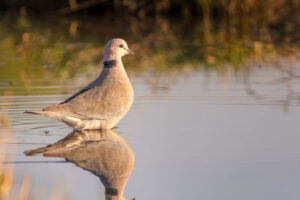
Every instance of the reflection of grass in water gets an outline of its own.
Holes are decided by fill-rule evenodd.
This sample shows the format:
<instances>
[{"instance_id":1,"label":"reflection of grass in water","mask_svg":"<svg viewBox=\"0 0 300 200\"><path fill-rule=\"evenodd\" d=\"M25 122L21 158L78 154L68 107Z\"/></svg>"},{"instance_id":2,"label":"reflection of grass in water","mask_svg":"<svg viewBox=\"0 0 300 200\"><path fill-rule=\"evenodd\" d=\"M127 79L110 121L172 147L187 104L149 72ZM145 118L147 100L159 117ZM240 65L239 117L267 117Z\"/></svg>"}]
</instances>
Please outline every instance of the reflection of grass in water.
<instances>
[{"instance_id":1,"label":"reflection of grass in water","mask_svg":"<svg viewBox=\"0 0 300 200\"><path fill-rule=\"evenodd\" d=\"M0 164L0 199L5 199L3 200L9 199L13 183L13 166ZM12 134L8 123L7 116L6 116L2 114L0 116L0 124L1 130L0 132L2 136L5 135ZM0 162L3 163L6 159L6 150L5 145L1 144L0 147Z\"/></svg>"},{"instance_id":2,"label":"reflection of grass in water","mask_svg":"<svg viewBox=\"0 0 300 200\"><path fill-rule=\"evenodd\" d=\"M260 64L264 62L269 62L281 56L277 44L272 43L272 33L265 30L265 26L259 26L254 29L262 28L260 32L243 27L235 26L223 20L215 24L208 14L202 21L196 21L191 24L184 21L179 23L166 20L158 17L153 21L141 23L132 18L125 23L116 22L110 26L105 20L86 21L74 20L58 20L53 23L35 20L23 19L12 19L0 21L0 50L5 53L0 56L0 81L13 81L14 86L26 87L26 93L36 93L31 88L37 85L69 85L69 80L79 74L84 73L94 74L101 58L105 42L113 36L119 35L127 39L130 47L137 53L135 57L128 57L124 59L126 70L131 74L137 75L149 70L162 71L183 70L187 68L223 71L223 67L230 67L238 72L247 62ZM297 46L294 51L298 52ZM100 27L109 27L104 29Z\"/></svg>"},{"instance_id":3,"label":"reflection of grass in water","mask_svg":"<svg viewBox=\"0 0 300 200\"><path fill-rule=\"evenodd\" d=\"M0 147L0 199L8 200L6 199L12 199L12 195L11 195L13 187L14 181L14 170L13 165L7 165L3 164L8 158L8 153L12 156L12 152L7 152L7 149L12 149L7 147L5 144L1 144ZM10 127L8 120L8 118L6 114L1 113L0 116L0 132L2 137L8 137L13 138L13 132ZM26 192L28 183L27 179L24 179L24 180L18 194L22 194L25 198L27 197ZM10 107L8 106L10 101L9 98L3 98L3 100L2 105L6 105L1 107L1 110L6 110Z\"/></svg>"},{"instance_id":4,"label":"reflection of grass in water","mask_svg":"<svg viewBox=\"0 0 300 200\"><path fill-rule=\"evenodd\" d=\"M16 182L15 173L13 164L5 164L6 161L12 161L13 157L8 155L13 155L15 150L10 143L9 145L1 142L0 147L0 200L9 200L13 199L18 200L24 200L31 199L33 200L44 199L41 190L36 192L36 194L30 194L33 192L31 191L32 183L30 176L25 176L20 180L20 184ZM5 137L13 139L14 138L14 134L12 130L8 120L8 116L1 111L0 118L0 133L2 138L6 138ZM10 100L8 96L3 98L3 102L1 102L1 110L5 110L9 109ZM52 190L49 200L63 199L67 199L69 198L64 198L57 194L56 190Z\"/></svg>"}]
</instances>

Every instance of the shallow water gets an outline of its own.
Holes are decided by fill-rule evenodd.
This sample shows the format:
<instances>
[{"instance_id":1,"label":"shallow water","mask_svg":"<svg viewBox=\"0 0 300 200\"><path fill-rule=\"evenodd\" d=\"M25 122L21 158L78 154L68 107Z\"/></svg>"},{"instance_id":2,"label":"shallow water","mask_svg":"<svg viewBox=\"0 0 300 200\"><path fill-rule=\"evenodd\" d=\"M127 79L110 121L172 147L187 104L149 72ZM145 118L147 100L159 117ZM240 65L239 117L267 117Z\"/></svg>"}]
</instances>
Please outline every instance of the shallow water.
<instances>
[{"instance_id":1,"label":"shallow water","mask_svg":"<svg viewBox=\"0 0 300 200\"><path fill-rule=\"evenodd\" d=\"M298 140L298 121L300 112L299 105L299 80L293 79L286 82L273 83L283 75L271 76L273 69L255 69L251 86L255 93L247 94L247 87L244 82L230 76L224 80L212 72L208 81L207 74L200 71L193 72L187 77L179 77L171 86L159 85L160 88L171 87L167 90L153 92L153 88L138 78L132 78L135 91L135 101L131 110L119 124L116 130L131 146L135 154L135 168L125 191L125 197L136 197L140 199L182 199L186 198L195 199L281 199L285 198L298 199L300 195L296 186L300 183L299 168L300 146ZM61 193L65 194L72 199L82 199L88 196L90 200L104 198L104 190L99 181L94 175L69 163L48 163L48 161L61 161L62 159L45 158L41 156L27 157L23 154L24 150L31 149L55 142L70 133L71 129L52 119L24 114L25 110L37 109L60 101L69 95L52 95L9 96L11 102L9 110L1 110L9 113L9 120L12 126L15 137L1 138L2 143L9 143L8 148L17 147L13 161L26 163L15 163L16 177L20 178L26 174L33 177L33 187L37 189L41 186L54 187ZM30 163L32 160L39 163Z\"/></svg>"},{"instance_id":2,"label":"shallow water","mask_svg":"<svg viewBox=\"0 0 300 200\"><path fill-rule=\"evenodd\" d=\"M125 197L147 200L154 199L217 199L232 200L299 199L300 169L299 119L300 113L300 63L298 57L293 61L287 56L283 56L275 62L264 62L260 67L255 61L242 64L239 70L224 65L221 70L217 68L206 69L202 67L184 66L179 69L162 70L158 69L145 70L140 74L134 73L135 69L132 65L128 71L135 91L135 101L129 113L118 123L116 131L131 147L135 155L135 166L125 190ZM78 73L67 81L55 78L53 70L40 76L46 78L50 73L52 80L31 78L29 83L23 80L19 84L16 76L9 77L1 74L3 83L0 88L1 115L7 115L12 134L8 135L1 135L1 145L5 145L7 156L4 165L14 165L17 187L25 176L30 176L32 180L32 194L45 190L46 197L56 193L70 199L104 199L104 187L95 175L59 158L47 158L40 156L26 157L23 152L28 149L32 149L56 142L71 133L72 129L61 123L49 118L25 114L24 110L35 110L62 101L97 76L99 68L89 68L88 72ZM19 72L17 68L8 71L10 75ZM4 66L9 66L7 59L2 59ZM19 75L26 80L26 75Z\"/></svg>"}]
</instances>

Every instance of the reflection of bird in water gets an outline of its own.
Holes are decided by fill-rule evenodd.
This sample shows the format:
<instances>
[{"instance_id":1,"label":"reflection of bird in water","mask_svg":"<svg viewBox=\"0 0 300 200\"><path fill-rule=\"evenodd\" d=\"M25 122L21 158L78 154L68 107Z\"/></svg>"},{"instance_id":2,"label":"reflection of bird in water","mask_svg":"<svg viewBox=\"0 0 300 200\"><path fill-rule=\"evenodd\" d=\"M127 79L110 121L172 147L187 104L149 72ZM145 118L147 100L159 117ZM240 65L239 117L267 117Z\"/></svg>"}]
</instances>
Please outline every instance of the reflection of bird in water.
<instances>
[{"instance_id":1,"label":"reflection of bird in water","mask_svg":"<svg viewBox=\"0 0 300 200\"><path fill-rule=\"evenodd\" d=\"M123 66L121 58L127 54L134 54L129 49L126 42L121 39L113 39L107 43L104 50L103 65L103 69L99 77L80 91L61 103L44 108L42 111L26 111L26 113L44 115L63 122L76 129L112 129L122 117L127 113L131 106L133 101L133 89Z\"/></svg>"},{"instance_id":2,"label":"reflection of bird in water","mask_svg":"<svg viewBox=\"0 0 300 200\"><path fill-rule=\"evenodd\" d=\"M134 154L128 143L119 135L113 130L108 130L98 131L92 130L94 131L74 131L64 138L53 144L33 150L28 150L24 152L27 155L32 155L40 153L47 157L57 157L64 158L69 161L74 163L79 167L89 171L98 176L105 187L105 191L106 200L124 200L123 195L124 190L134 165Z\"/></svg>"}]
</instances>

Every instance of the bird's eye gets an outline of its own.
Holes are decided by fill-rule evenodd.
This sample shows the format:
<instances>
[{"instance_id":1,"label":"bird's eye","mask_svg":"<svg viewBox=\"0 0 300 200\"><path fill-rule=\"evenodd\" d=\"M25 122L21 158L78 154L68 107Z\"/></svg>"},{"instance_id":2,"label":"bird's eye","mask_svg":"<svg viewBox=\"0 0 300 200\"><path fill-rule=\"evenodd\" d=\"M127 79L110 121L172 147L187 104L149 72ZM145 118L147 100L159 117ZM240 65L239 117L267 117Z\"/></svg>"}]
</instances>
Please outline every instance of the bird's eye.
<instances>
[{"instance_id":1,"label":"bird's eye","mask_svg":"<svg viewBox=\"0 0 300 200\"><path fill-rule=\"evenodd\" d=\"M119 47L123 48L125 46L122 44L120 44Z\"/></svg>"}]
</instances>

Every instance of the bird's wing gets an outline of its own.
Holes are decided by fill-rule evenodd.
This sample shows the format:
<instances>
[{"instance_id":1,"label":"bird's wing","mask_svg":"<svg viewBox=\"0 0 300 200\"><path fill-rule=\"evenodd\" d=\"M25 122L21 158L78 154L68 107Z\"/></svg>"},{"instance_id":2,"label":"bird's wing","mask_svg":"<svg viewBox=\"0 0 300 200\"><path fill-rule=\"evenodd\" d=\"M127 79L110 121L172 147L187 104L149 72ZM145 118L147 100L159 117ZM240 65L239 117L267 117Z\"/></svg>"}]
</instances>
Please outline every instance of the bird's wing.
<instances>
[{"instance_id":1,"label":"bird's wing","mask_svg":"<svg viewBox=\"0 0 300 200\"><path fill-rule=\"evenodd\" d=\"M110 118L115 116L119 114L125 110L131 102L131 96L133 96L133 93L131 85L129 87L128 83L120 80L107 80L109 81L100 84L97 82L88 86L76 94L71 97L61 104L65 109L79 116L79 118L86 118L97 119L101 120Z\"/></svg>"},{"instance_id":2,"label":"bird's wing","mask_svg":"<svg viewBox=\"0 0 300 200\"><path fill-rule=\"evenodd\" d=\"M66 103L74 98L79 95L87 91L89 88L85 87L85 88L81 90L67 99L64 101L59 104L63 104Z\"/></svg>"},{"instance_id":3,"label":"bird's wing","mask_svg":"<svg viewBox=\"0 0 300 200\"><path fill-rule=\"evenodd\" d=\"M85 92L94 87L97 83L98 81L99 83L99 78L98 78L85 87L78 92L73 95L64 101L59 104L64 104L68 102L76 97L81 94Z\"/></svg>"}]
</instances>

